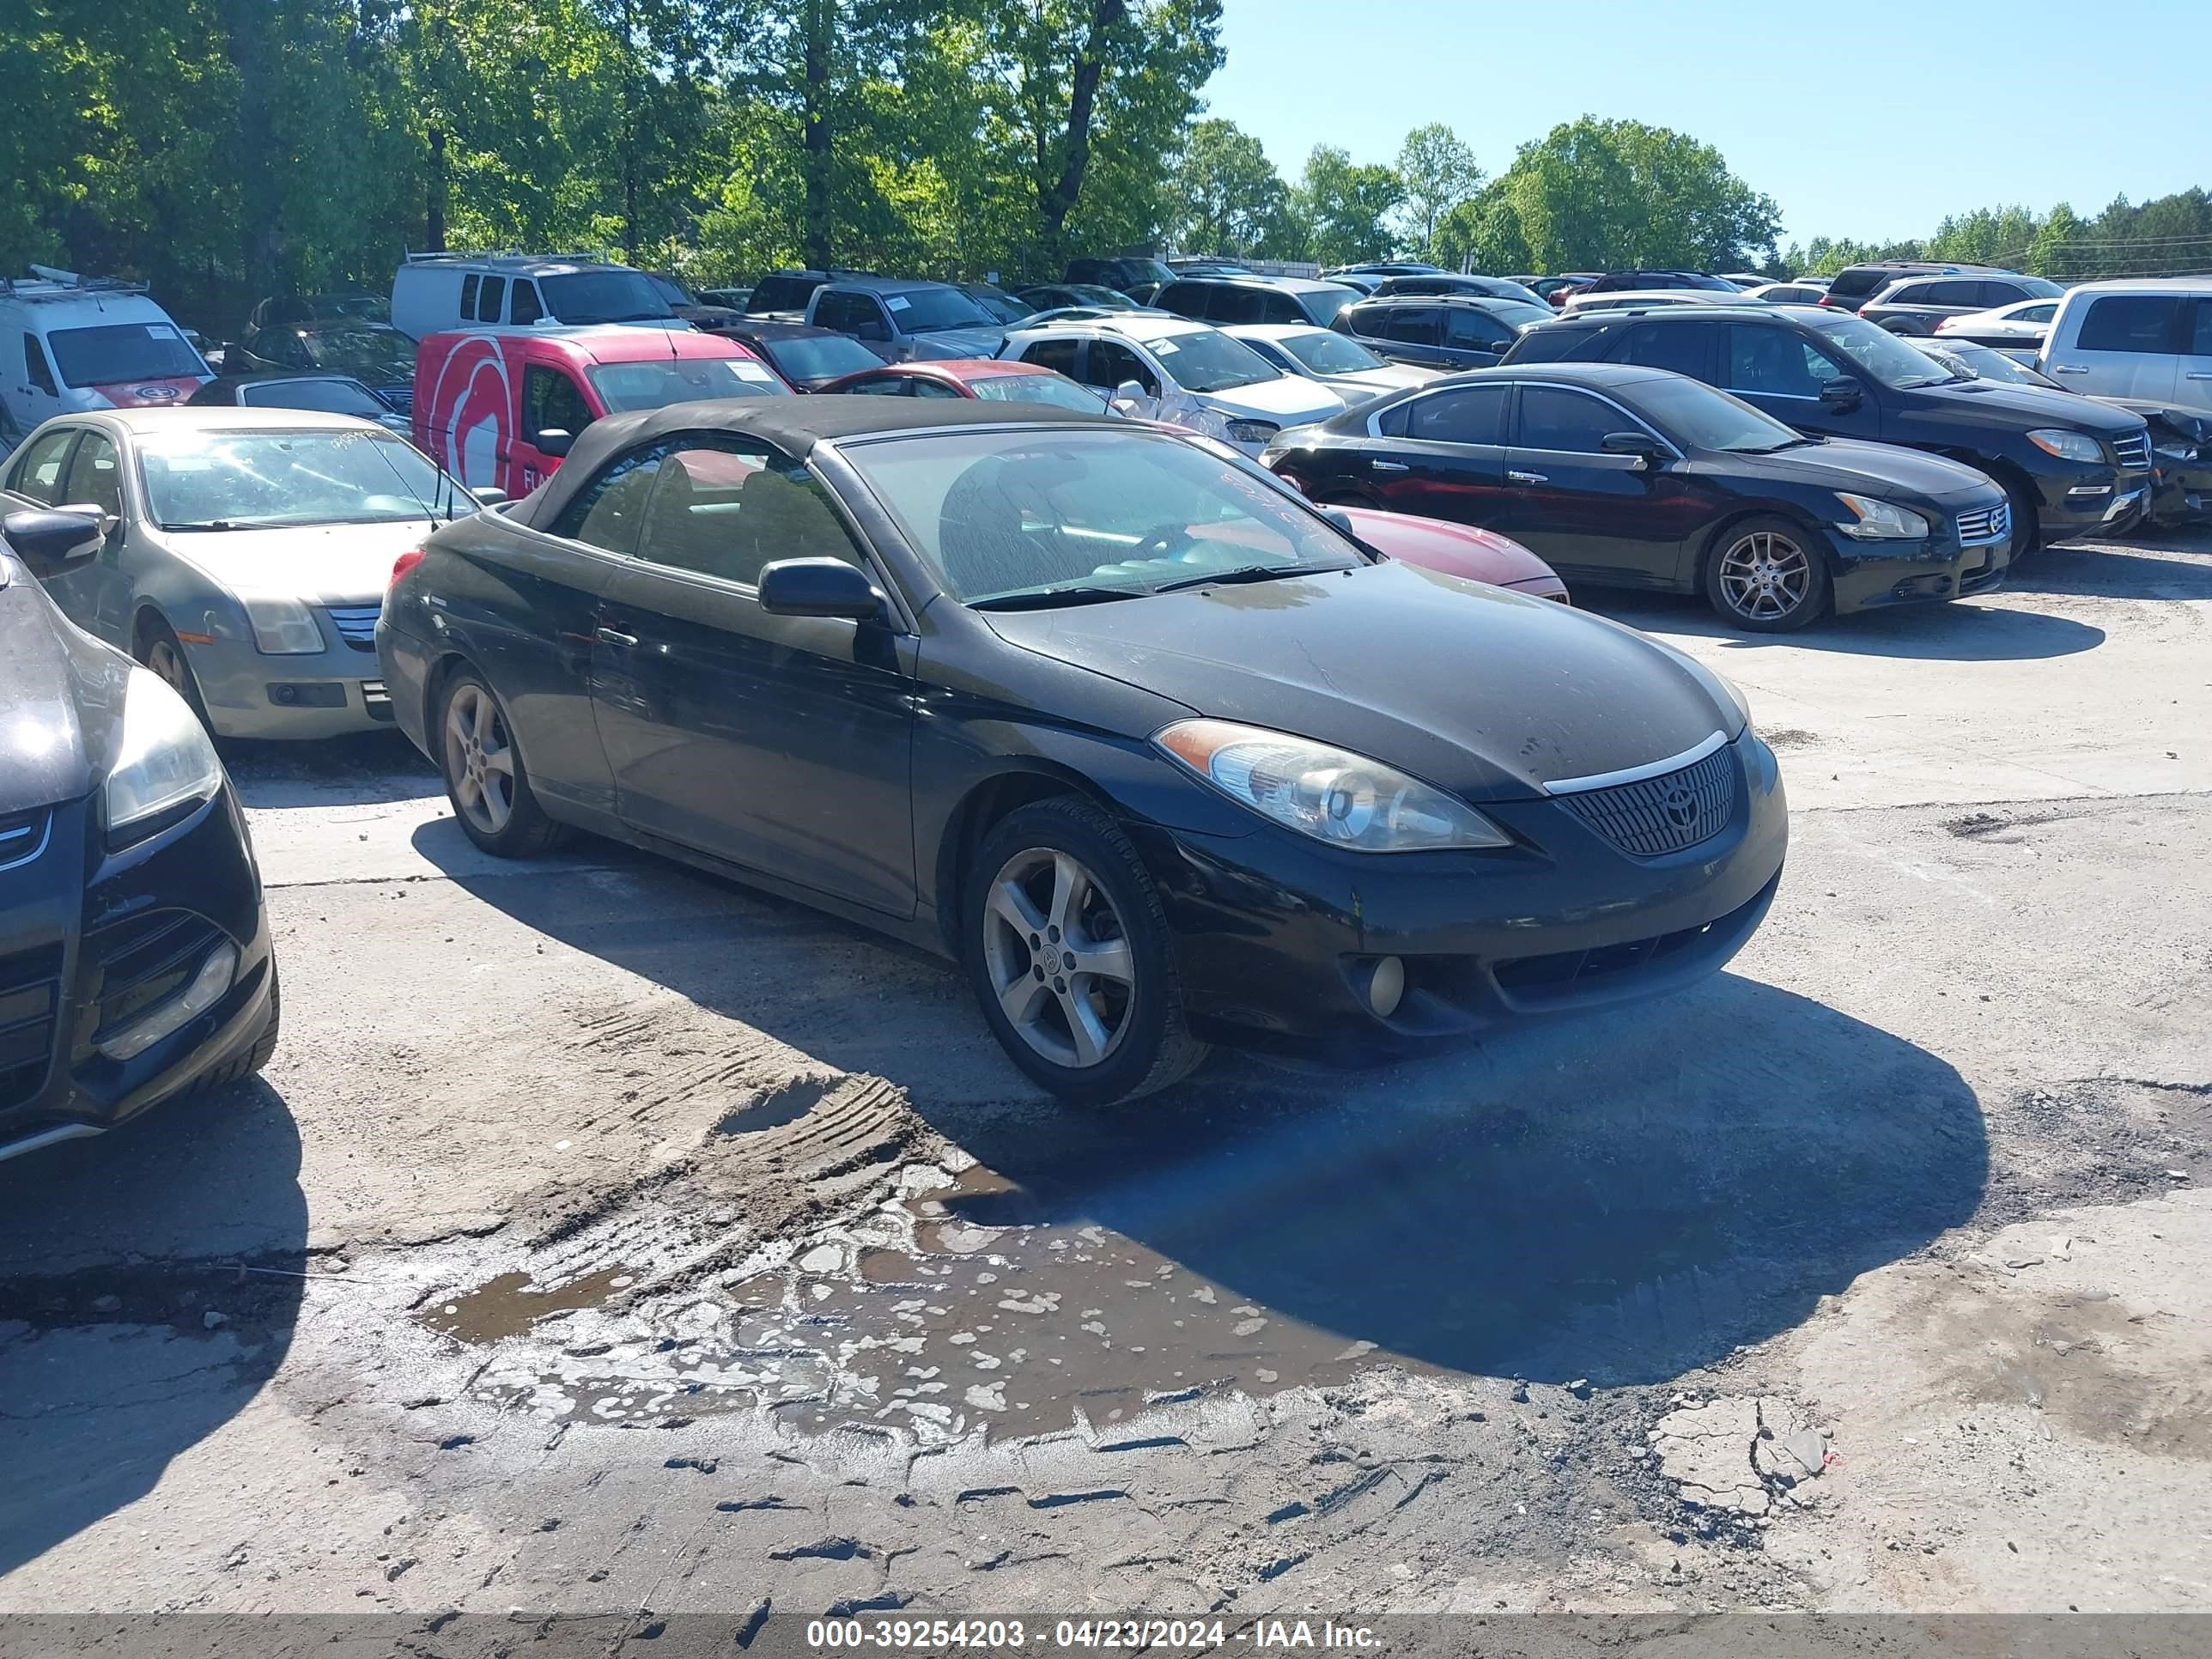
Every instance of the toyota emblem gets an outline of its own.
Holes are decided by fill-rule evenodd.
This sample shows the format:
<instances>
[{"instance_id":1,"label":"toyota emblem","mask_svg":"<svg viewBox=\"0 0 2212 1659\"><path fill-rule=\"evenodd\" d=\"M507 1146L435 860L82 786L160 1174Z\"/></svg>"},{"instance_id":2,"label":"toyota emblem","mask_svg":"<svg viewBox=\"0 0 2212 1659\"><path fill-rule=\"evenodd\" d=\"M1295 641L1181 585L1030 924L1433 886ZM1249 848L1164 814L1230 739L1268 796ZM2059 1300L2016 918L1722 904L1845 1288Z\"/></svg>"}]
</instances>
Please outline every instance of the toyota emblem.
<instances>
[{"instance_id":1,"label":"toyota emblem","mask_svg":"<svg viewBox=\"0 0 2212 1659\"><path fill-rule=\"evenodd\" d=\"M178 389L172 386L148 386L136 388L134 395L143 401L151 402L173 399L178 395Z\"/></svg>"},{"instance_id":2,"label":"toyota emblem","mask_svg":"<svg viewBox=\"0 0 2212 1659\"><path fill-rule=\"evenodd\" d=\"M1695 823L1699 815L1698 803L1690 790L1678 784L1668 790L1661 805L1669 822L1678 829L1688 829Z\"/></svg>"}]
</instances>

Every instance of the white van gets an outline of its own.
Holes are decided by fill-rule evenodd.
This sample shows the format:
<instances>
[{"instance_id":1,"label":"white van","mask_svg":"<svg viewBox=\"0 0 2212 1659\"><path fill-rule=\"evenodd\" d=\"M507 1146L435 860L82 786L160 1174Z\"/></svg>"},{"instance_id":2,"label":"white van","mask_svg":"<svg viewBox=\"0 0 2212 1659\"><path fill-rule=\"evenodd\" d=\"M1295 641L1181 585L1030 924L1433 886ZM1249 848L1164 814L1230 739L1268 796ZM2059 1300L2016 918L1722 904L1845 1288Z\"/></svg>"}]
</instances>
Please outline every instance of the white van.
<instances>
[{"instance_id":1,"label":"white van","mask_svg":"<svg viewBox=\"0 0 2212 1659\"><path fill-rule=\"evenodd\" d=\"M618 323L681 331L691 326L673 312L660 289L642 271L592 255L411 254L395 274L391 301L392 325L418 343L433 333L474 328L482 325L566 326Z\"/></svg>"},{"instance_id":2,"label":"white van","mask_svg":"<svg viewBox=\"0 0 2212 1659\"><path fill-rule=\"evenodd\" d=\"M2169 278L2118 280L2082 284L2066 293L2050 326L2037 366L2072 391L2094 395L2173 403L2212 410L2212 276Z\"/></svg>"},{"instance_id":3,"label":"white van","mask_svg":"<svg viewBox=\"0 0 2212 1659\"><path fill-rule=\"evenodd\" d=\"M28 279L0 278L0 436L20 437L52 416L105 409L181 404L215 376L177 323L137 285L81 277L75 273L34 265Z\"/></svg>"}]
</instances>

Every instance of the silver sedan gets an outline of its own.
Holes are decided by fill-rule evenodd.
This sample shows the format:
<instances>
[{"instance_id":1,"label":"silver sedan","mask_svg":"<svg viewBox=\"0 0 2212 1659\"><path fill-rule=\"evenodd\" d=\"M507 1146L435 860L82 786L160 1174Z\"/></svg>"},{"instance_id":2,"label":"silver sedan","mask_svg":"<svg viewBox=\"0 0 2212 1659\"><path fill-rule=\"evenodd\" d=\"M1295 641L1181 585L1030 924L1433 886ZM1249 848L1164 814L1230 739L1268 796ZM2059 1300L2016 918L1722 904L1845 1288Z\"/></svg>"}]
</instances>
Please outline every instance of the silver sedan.
<instances>
[{"instance_id":1,"label":"silver sedan","mask_svg":"<svg viewBox=\"0 0 2212 1659\"><path fill-rule=\"evenodd\" d=\"M478 503L410 445L370 421L307 410L173 408L120 410L58 417L33 430L0 471L0 504L97 508L109 526L101 552L49 578L46 588L72 623L131 653L179 690L218 737L312 738L381 727L393 719L374 653L374 631L394 562L439 525Z\"/></svg>"}]
</instances>

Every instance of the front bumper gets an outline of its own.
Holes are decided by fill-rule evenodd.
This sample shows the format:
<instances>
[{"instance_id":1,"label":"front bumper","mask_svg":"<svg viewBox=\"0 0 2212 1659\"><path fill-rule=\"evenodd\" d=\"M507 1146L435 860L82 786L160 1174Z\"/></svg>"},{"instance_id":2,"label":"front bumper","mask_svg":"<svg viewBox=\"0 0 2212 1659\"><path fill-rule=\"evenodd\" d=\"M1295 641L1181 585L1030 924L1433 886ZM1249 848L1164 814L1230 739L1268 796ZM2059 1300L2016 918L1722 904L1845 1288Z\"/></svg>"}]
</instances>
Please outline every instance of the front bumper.
<instances>
[{"instance_id":1,"label":"front bumper","mask_svg":"<svg viewBox=\"0 0 2212 1659\"><path fill-rule=\"evenodd\" d=\"M183 649L200 690L210 726L219 737L235 738L312 739L388 728L392 723L392 711L373 646L357 647L342 641L318 653L270 655L261 653L250 641L219 638L211 644L184 643Z\"/></svg>"},{"instance_id":2,"label":"front bumper","mask_svg":"<svg viewBox=\"0 0 2212 1659\"><path fill-rule=\"evenodd\" d=\"M2149 517L2160 526L2185 526L2202 524L2212 517L2212 459L2174 460L2161 457L2154 461L2153 493Z\"/></svg>"},{"instance_id":3,"label":"front bumper","mask_svg":"<svg viewBox=\"0 0 2212 1659\"><path fill-rule=\"evenodd\" d=\"M1271 824L1235 837L1139 826L1131 830L1163 897L1177 944L1184 1005L1194 1028L1214 1041L1330 1059L1415 1053L1508 1024L1632 1002L1682 988L1719 970L1758 927L1778 888L1787 844L1786 801L1772 751L1749 732L1725 750L1737 784L1729 817L1720 833L1682 852L1643 859L1624 854L1554 799L1485 804L1481 810L1520 843L1498 854L1365 854L1337 851ZM1369 969L1383 956L1404 963L1406 995L1388 1017L1373 1012L1364 990Z\"/></svg>"},{"instance_id":4,"label":"front bumper","mask_svg":"<svg viewBox=\"0 0 2212 1659\"><path fill-rule=\"evenodd\" d=\"M1829 539L1834 556L1830 567L1837 615L1903 604L1944 601L1993 590L2002 585L2010 563L2010 539L1962 547L1954 529L1923 542L1862 542L1831 531Z\"/></svg>"},{"instance_id":5,"label":"front bumper","mask_svg":"<svg viewBox=\"0 0 2212 1659\"><path fill-rule=\"evenodd\" d=\"M252 1047L267 1023L275 970L259 878L237 798L228 786L182 823L122 853L107 853L94 797L52 808L40 854L0 872L0 1159L112 1127L180 1091ZM229 986L212 1006L127 1061L110 1060L94 1043L144 1018L173 998L226 940L239 957Z\"/></svg>"},{"instance_id":6,"label":"front bumper","mask_svg":"<svg viewBox=\"0 0 2212 1659\"><path fill-rule=\"evenodd\" d=\"M2154 482L2148 468L2122 469L2108 465L2083 464L2069 467L2056 466L2036 477L2039 520L2046 540L2095 533L2119 534L2148 515Z\"/></svg>"}]
</instances>

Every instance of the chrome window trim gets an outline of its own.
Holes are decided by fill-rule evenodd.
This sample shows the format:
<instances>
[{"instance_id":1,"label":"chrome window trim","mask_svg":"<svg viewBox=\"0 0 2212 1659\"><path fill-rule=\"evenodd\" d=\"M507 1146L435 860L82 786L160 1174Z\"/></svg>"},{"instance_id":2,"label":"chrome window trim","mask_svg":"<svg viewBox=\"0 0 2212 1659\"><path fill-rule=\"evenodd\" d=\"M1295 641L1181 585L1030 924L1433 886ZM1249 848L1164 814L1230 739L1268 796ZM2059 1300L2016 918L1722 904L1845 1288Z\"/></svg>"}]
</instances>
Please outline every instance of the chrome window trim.
<instances>
[{"instance_id":1,"label":"chrome window trim","mask_svg":"<svg viewBox=\"0 0 2212 1659\"><path fill-rule=\"evenodd\" d=\"M1626 406L1602 392L1588 386L1532 379L1514 381L1519 387L1534 386L1580 393L1610 406L1626 420L1662 445L1674 460L1686 459L1684 452ZM1547 449L1518 441L1519 412L1516 400L1514 422L1515 436L1505 447L1537 454L1555 454L1585 457L1603 455L1607 453Z\"/></svg>"},{"instance_id":2,"label":"chrome window trim","mask_svg":"<svg viewBox=\"0 0 2212 1659\"><path fill-rule=\"evenodd\" d=\"M1698 763L1729 742L1724 732L1716 730L1700 743L1676 755L1645 764L1601 774L1540 783L1540 787L1547 797L1586 793L1657 777Z\"/></svg>"}]
</instances>

